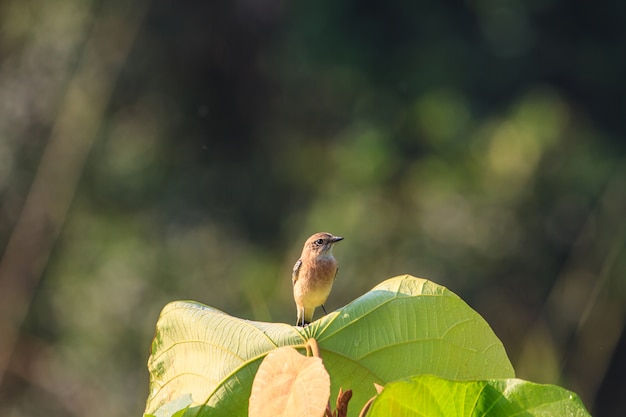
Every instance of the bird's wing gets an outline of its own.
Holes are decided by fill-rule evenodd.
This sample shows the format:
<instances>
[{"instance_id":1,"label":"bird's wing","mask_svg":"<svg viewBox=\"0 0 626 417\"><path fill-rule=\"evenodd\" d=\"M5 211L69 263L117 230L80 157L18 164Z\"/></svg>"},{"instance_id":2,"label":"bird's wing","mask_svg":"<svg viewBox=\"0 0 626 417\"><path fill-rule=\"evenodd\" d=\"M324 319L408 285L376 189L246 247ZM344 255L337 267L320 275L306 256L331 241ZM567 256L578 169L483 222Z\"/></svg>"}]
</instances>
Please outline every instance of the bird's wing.
<instances>
[{"instance_id":1,"label":"bird's wing","mask_svg":"<svg viewBox=\"0 0 626 417\"><path fill-rule=\"evenodd\" d=\"M300 268L302 264L302 260L300 259L298 259L293 268L292 275L292 282L295 286L296 281L297 283Z\"/></svg>"}]
</instances>

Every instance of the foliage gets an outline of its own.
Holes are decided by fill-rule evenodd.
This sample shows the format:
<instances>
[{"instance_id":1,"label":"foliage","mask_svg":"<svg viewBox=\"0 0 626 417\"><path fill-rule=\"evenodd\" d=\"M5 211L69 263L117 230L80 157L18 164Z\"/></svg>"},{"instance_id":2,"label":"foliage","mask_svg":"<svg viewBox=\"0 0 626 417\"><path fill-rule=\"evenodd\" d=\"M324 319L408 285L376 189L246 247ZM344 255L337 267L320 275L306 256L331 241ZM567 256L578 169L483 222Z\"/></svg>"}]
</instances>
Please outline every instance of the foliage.
<instances>
[{"instance_id":1,"label":"foliage","mask_svg":"<svg viewBox=\"0 0 626 417\"><path fill-rule=\"evenodd\" d=\"M468 417L477 415L487 417L512 417L516 416L539 417L565 416L572 417L590 417L579 397L568 390L552 385L541 385L517 379L505 379L461 382L447 380L431 375L420 375L408 379L389 383L372 404L368 417L385 417L389 416L400 417Z\"/></svg>"},{"instance_id":2,"label":"foliage","mask_svg":"<svg viewBox=\"0 0 626 417\"><path fill-rule=\"evenodd\" d=\"M248 417L274 417L279 416L292 417L312 417L316 415L322 416L327 405L330 394L330 379L320 357L305 357L291 347L282 347L274 350L268 354L262 362L255 376L249 401Z\"/></svg>"},{"instance_id":3,"label":"foliage","mask_svg":"<svg viewBox=\"0 0 626 417\"><path fill-rule=\"evenodd\" d=\"M624 2L612 1L595 8L582 1L433 1L341 2L110 0L5 0L0 3L0 223L0 414L17 417L85 415L104 417L142 413L148 393L147 350L159 312L169 301L192 298L244 319L292 323L290 270L306 235L328 229L347 237L337 256L342 269L326 308L344 305L376 284L374 278L407 272L432 278L456 291L487 320L503 342L519 377L571 387L597 416L623 417L626 404L624 377L626 282L624 211L626 200L624 51L626 47Z\"/></svg>"},{"instance_id":4,"label":"foliage","mask_svg":"<svg viewBox=\"0 0 626 417\"><path fill-rule=\"evenodd\" d=\"M353 390L351 415L357 415L358 411L375 393L374 383L381 384L418 374L433 374L454 380L461 380L514 377L514 372L501 343L484 320L455 294L433 282L409 276L400 276L383 282L355 301L303 328L277 323L252 322L235 318L215 309L191 302L175 302L165 306L158 323L150 360L151 388L145 413L155 413L170 402L191 394L193 415L204 416L246 416L247 400L250 396L255 375L260 364L268 353L281 346L291 346L303 349L310 338L319 342L320 353L330 377L332 394L338 392L340 388Z\"/></svg>"}]
</instances>

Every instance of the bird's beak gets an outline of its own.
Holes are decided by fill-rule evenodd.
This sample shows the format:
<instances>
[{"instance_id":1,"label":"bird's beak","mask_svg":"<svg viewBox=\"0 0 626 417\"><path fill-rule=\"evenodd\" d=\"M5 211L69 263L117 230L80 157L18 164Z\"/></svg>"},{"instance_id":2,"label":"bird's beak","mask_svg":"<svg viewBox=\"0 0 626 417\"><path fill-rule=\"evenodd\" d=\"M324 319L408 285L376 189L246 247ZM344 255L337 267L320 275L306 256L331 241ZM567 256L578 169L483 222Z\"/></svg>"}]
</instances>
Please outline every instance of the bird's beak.
<instances>
[{"instance_id":1,"label":"bird's beak","mask_svg":"<svg viewBox=\"0 0 626 417\"><path fill-rule=\"evenodd\" d=\"M332 243L335 243L344 239L343 237L335 236L334 237L330 239L331 244Z\"/></svg>"}]
</instances>

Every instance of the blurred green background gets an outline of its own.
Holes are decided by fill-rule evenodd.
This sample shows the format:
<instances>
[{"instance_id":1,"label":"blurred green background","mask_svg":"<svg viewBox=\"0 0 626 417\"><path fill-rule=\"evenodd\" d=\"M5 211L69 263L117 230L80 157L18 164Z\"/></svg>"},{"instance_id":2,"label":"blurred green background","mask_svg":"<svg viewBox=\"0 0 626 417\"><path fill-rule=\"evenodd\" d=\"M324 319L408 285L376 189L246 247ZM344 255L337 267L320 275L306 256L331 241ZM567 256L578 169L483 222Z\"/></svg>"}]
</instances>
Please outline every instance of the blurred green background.
<instances>
[{"instance_id":1,"label":"blurred green background","mask_svg":"<svg viewBox=\"0 0 626 417\"><path fill-rule=\"evenodd\" d=\"M488 321L503 342L520 378L558 384L577 392L595 416L624 416L626 359L626 172L624 140L626 133L626 2L593 4L579 0L471 0L455 3L428 0L288 2L277 0L185 1L0 0L0 416L136 416L142 414L148 392L146 363L159 310L170 300L193 299L246 319L292 323L296 319L289 274L307 236L321 230L346 237L335 249L341 271L326 308L339 308L388 277L408 273L443 284L462 297Z\"/></svg>"}]
</instances>

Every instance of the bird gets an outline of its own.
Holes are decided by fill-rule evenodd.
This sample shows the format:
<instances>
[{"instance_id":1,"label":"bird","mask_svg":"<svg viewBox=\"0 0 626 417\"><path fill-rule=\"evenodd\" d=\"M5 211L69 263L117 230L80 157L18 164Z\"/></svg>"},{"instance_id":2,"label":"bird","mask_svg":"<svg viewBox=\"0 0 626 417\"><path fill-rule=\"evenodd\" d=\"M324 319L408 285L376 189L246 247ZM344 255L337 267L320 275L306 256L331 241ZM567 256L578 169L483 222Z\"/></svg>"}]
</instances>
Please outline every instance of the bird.
<instances>
[{"instance_id":1,"label":"bird","mask_svg":"<svg viewBox=\"0 0 626 417\"><path fill-rule=\"evenodd\" d=\"M297 311L297 319L296 326L307 326L312 320L316 307L321 306L326 314L326 310L323 305L328 298L338 271L338 264L332 253L333 245L345 238L325 232L320 232L312 235L306 240L300 257L294 265L292 273L293 293Z\"/></svg>"}]
</instances>

